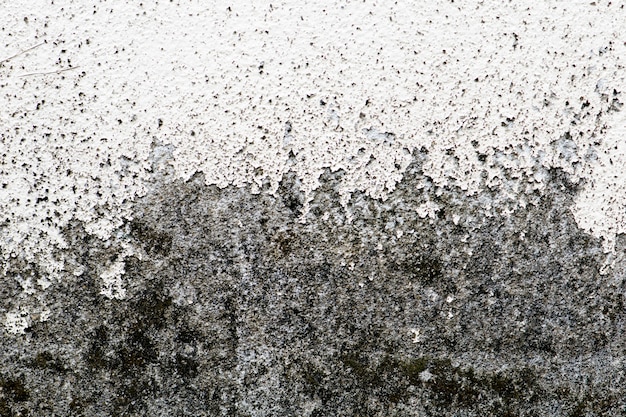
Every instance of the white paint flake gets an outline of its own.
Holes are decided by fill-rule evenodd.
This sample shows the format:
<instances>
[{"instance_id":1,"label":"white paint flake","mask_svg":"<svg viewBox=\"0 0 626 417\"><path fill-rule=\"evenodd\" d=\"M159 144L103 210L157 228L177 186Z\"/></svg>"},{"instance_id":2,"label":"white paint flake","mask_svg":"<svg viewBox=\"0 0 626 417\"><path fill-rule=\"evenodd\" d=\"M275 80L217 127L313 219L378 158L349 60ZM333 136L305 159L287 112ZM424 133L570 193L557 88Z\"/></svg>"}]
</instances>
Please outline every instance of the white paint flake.
<instances>
[{"instance_id":1,"label":"white paint flake","mask_svg":"<svg viewBox=\"0 0 626 417\"><path fill-rule=\"evenodd\" d=\"M124 261L116 261L105 271L100 276L102 283L100 294L110 299L124 299L126 295L126 290L122 278L125 272L125 265Z\"/></svg>"},{"instance_id":2,"label":"white paint flake","mask_svg":"<svg viewBox=\"0 0 626 417\"><path fill-rule=\"evenodd\" d=\"M30 326L31 322L30 313L26 310L18 310L6 313L5 322L5 328L8 333L15 334L24 334L26 329Z\"/></svg>"},{"instance_id":3,"label":"white paint flake","mask_svg":"<svg viewBox=\"0 0 626 417\"><path fill-rule=\"evenodd\" d=\"M435 378L435 375L431 373L428 369L425 370L419 373L419 379L423 382L427 382Z\"/></svg>"},{"instance_id":4,"label":"white paint flake","mask_svg":"<svg viewBox=\"0 0 626 417\"><path fill-rule=\"evenodd\" d=\"M437 212L441 209L437 203L429 201L422 204L416 208L417 214L422 218L427 218L435 219Z\"/></svg>"},{"instance_id":5,"label":"white paint flake","mask_svg":"<svg viewBox=\"0 0 626 417\"><path fill-rule=\"evenodd\" d=\"M423 341L423 335L421 334L421 330L418 328L412 328L410 329L410 333L412 336L412 343L419 343Z\"/></svg>"}]
</instances>

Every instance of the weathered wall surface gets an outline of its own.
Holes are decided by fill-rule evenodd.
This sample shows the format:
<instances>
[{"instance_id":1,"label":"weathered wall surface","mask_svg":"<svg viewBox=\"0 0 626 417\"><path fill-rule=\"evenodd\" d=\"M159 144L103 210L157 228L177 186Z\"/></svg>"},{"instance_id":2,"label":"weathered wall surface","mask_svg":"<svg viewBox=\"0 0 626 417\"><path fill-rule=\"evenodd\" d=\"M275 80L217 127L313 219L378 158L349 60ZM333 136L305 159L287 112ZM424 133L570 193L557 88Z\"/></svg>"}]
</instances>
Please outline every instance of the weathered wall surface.
<instances>
[{"instance_id":1,"label":"weathered wall surface","mask_svg":"<svg viewBox=\"0 0 626 417\"><path fill-rule=\"evenodd\" d=\"M251 416L619 415L626 413L624 369L626 357L624 268L626 121L622 108L626 86L626 13L623 2L379 2L77 2L3 3L0 24L0 219L1 299L0 416L206 415Z\"/></svg>"}]
</instances>

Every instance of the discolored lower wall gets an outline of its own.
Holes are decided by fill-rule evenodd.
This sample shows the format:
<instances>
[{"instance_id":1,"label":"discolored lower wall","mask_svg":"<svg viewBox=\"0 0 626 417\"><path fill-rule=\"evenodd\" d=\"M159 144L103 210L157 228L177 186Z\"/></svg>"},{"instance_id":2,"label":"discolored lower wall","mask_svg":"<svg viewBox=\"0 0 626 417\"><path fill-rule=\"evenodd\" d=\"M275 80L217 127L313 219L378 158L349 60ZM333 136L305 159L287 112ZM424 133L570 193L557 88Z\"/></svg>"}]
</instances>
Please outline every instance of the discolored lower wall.
<instances>
[{"instance_id":1,"label":"discolored lower wall","mask_svg":"<svg viewBox=\"0 0 626 417\"><path fill-rule=\"evenodd\" d=\"M5 334L0 341L0 416L612 416L626 414L626 346L622 244L619 240L613 266L606 275L599 272L606 261L601 242L580 231L569 209L578 187L560 170L549 171L545 189L526 196L528 204L508 215L502 193L485 191L469 198L462 190L423 184L422 155L417 151L399 186L383 201L355 194L347 208L341 206L337 189L343 172L324 172L308 213L303 212L303 197L296 176L285 174L276 194L251 192L249 188L207 186L199 173L186 182L165 174L156 178L149 193L133 205L134 220L127 222L107 241L85 232L82 222L74 221L63 232L68 245L62 254L74 270L45 301L55 320L33 322L23 334ZM123 299L102 296L102 274L115 262L123 262ZM26 299L16 280L6 279L1 291L0 304L6 310L38 301ZM41 274L37 266L12 259L6 277Z\"/></svg>"},{"instance_id":2,"label":"discolored lower wall","mask_svg":"<svg viewBox=\"0 0 626 417\"><path fill-rule=\"evenodd\" d=\"M626 415L625 349L626 114L623 110L626 87L626 3L617 1L384 1L306 0L37 2L13 0L0 7L0 417L11 416L615 416Z\"/></svg>"}]
</instances>

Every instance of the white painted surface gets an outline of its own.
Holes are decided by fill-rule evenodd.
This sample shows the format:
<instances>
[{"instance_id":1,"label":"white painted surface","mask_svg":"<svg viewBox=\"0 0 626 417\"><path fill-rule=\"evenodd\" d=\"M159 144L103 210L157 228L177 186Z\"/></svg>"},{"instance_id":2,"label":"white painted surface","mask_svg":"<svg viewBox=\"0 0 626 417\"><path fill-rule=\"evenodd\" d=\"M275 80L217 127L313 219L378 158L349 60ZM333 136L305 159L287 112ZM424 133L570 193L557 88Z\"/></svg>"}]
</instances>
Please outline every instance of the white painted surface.
<instances>
[{"instance_id":1,"label":"white painted surface","mask_svg":"<svg viewBox=\"0 0 626 417\"><path fill-rule=\"evenodd\" d=\"M610 112L615 89L621 102L625 91L626 15L623 2L558 1L524 2L476 1L381 2L315 1L136 1L17 1L3 2L0 23L0 143L0 239L3 257L18 255L45 265L51 279L61 277L64 263L51 255L53 247L65 244L58 231L73 217L87 222L89 231L105 240L130 212L133 197L145 193L153 161L161 148L151 149L152 142L174 145L172 164L182 179L202 170L208 182L219 186L257 184L268 178L274 188L287 170L295 171L310 194L324 168L346 170L342 192L346 200L355 189L383 198L402 177L412 151L423 147L430 153L423 171L439 185L458 185L471 194L491 186L523 205L525 191L543 188L547 168L558 167L586 182L573 210L580 227L605 240L607 250L612 250L616 234L626 231L624 112ZM19 318L12 318L13 328L19 329ZM561 140L568 131L572 140Z\"/></svg>"}]
</instances>

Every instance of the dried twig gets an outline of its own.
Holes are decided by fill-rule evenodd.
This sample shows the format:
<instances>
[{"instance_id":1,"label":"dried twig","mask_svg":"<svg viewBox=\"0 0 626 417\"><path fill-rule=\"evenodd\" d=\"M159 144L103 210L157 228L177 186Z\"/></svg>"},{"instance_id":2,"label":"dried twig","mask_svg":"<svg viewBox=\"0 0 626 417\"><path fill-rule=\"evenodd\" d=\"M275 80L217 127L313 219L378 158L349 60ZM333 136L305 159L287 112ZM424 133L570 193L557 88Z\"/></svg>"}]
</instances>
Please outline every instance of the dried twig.
<instances>
[{"instance_id":1,"label":"dried twig","mask_svg":"<svg viewBox=\"0 0 626 417\"><path fill-rule=\"evenodd\" d=\"M54 71L44 72L38 72L30 73L19 75L19 77L23 77L41 75L59 74L67 71L74 70L80 68L79 66L75 66L77 67L72 67L58 70Z\"/></svg>"},{"instance_id":2,"label":"dried twig","mask_svg":"<svg viewBox=\"0 0 626 417\"><path fill-rule=\"evenodd\" d=\"M9 57L5 59L0 61L0 65L11 60L12 59L17 57L38 47L44 44L46 42L44 41L40 43L24 50Z\"/></svg>"}]
</instances>

